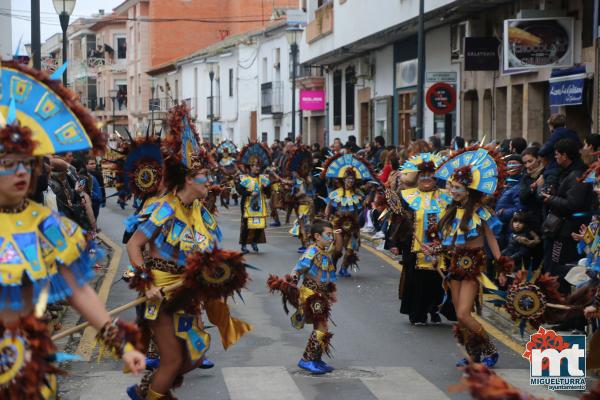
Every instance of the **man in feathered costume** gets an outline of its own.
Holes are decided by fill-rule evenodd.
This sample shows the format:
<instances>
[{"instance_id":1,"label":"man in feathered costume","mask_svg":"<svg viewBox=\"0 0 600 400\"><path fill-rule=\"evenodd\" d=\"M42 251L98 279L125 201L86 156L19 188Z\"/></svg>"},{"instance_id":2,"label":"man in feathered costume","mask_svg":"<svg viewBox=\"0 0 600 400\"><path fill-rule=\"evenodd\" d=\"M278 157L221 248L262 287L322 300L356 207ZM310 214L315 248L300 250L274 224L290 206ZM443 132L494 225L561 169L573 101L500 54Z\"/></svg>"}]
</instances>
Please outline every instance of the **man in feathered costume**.
<instances>
[{"instance_id":1,"label":"man in feathered costume","mask_svg":"<svg viewBox=\"0 0 600 400\"><path fill-rule=\"evenodd\" d=\"M440 156L430 153L422 153L409 159L401 168L403 174L417 174L417 187L401 190L402 207L404 219L400 229L411 232L412 240L407 241L402 251L403 259L403 294L400 312L408 315L411 323L415 325L426 325L428 313L431 323L437 324L441 323L438 307L442 304L444 293L442 287L442 271L446 269L444 263L432 256L423 253L422 244L429 245L435 242L439 242L437 230L440 217L444 210L452 200L446 192L437 188L436 181L433 175L437 167L444 160Z\"/></svg>"},{"instance_id":2,"label":"man in feathered costume","mask_svg":"<svg viewBox=\"0 0 600 400\"><path fill-rule=\"evenodd\" d=\"M35 181L41 165L39 157L69 152L93 150L97 153L103 153L106 137L99 131L94 118L77 102L75 94L60 84L63 67L50 77L44 73L13 62L0 62L0 224L3 228L0 237L0 352L3 356L0 371L0 398L8 400L30 400L54 399L57 394L57 374L64 373L54 363L70 359L68 355L57 353L49 334L44 316L47 304L65 300L99 331L97 338L102 348L122 358L130 369L136 373L144 368L144 356L135 348L140 346L137 327L118 320L112 321L104 306L88 283L93 277L93 267L101 253L94 242L87 239L84 231L74 222L27 198L35 187Z\"/></svg>"},{"instance_id":3,"label":"man in feathered costume","mask_svg":"<svg viewBox=\"0 0 600 400\"><path fill-rule=\"evenodd\" d=\"M313 186L311 173L312 169L312 154L310 150L307 146L297 145L292 151L287 159L286 166L287 171L292 180L292 184L291 197L298 214L298 219L291 231L291 233L299 238L301 246L298 250L299 253L304 253L310 242L309 228L314 214L314 201L315 191Z\"/></svg>"},{"instance_id":4,"label":"man in feathered costume","mask_svg":"<svg viewBox=\"0 0 600 400\"><path fill-rule=\"evenodd\" d=\"M165 191L147 200L143 208L136 216L135 231L126 246L133 269L129 286L148 297L139 322L144 328L146 343L152 338L158 348L160 360L156 369L145 376L140 385L130 387L127 392L131 399L171 399L170 390L181 385L184 374L196 368L208 368L204 356L210 345L210 335L204 331L200 313L205 311L209 320L219 328L224 349L230 346L251 329L249 325L230 316L228 306L223 299L240 290L246 283L247 277L240 253L230 252L217 248L222 236L217 222L201 201L208 193L210 185L209 170L214 163L204 148L198 144L197 134L184 104L170 111L168 116L169 132L162 144L164 180Z\"/></svg>"},{"instance_id":5,"label":"man in feathered costume","mask_svg":"<svg viewBox=\"0 0 600 400\"><path fill-rule=\"evenodd\" d=\"M341 230L338 234L343 244L343 252L336 252L333 256L334 265L343 256L342 263L338 274L343 277L350 277L351 275L348 271L349 267L357 268L358 258L357 253L360 247L360 240L359 215L363 207L363 195L359 188L360 183L375 179L370 166L367 161L355 155L347 154L338 154L328 159L325 163L321 177L336 181L338 188L328 194L325 216L332 221L334 228Z\"/></svg>"},{"instance_id":6,"label":"man in feathered costume","mask_svg":"<svg viewBox=\"0 0 600 400\"><path fill-rule=\"evenodd\" d=\"M270 150L263 143L251 143L243 147L237 160L246 167L246 174L239 176L236 186L237 191L241 196L241 221L240 238L239 242L243 253L248 253L247 245L250 244L255 253L259 251L258 244L266 242L265 232L267 216L267 197L270 192L270 187L271 183L268 175L262 173L263 169L271 164L271 157Z\"/></svg>"},{"instance_id":7,"label":"man in feathered costume","mask_svg":"<svg viewBox=\"0 0 600 400\"><path fill-rule=\"evenodd\" d=\"M222 188L220 195L221 206L228 208L230 204L230 199L234 199L234 205L238 206L238 195L235 189L235 179L239 172L236 163L235 154L237 153L237 149L233 143L229 141L224 141L217 147L217 155L220 157L218 171L219 182Z\"/></svg>"}]
</instances>

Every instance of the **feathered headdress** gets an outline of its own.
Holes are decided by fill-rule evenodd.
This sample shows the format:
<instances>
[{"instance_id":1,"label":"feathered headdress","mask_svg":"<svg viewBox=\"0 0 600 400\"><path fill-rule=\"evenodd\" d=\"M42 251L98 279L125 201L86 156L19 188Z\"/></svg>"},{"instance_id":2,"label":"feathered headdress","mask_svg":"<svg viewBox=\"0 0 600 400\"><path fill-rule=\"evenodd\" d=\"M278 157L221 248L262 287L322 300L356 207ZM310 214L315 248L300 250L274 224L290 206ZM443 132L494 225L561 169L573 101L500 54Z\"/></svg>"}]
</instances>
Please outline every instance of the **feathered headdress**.
<instances>
[{"instance_id":1,"label":"feathered headdress","mask_svg":"<svg viewBox=\"0 0 600 400\"><path fill-rule=\"evenodd\" d=\"M159 136L150 135L148 130L146 135L142 137L132 138L128 131L125 131L129 137L129 141L124 141L118 149L113 149L122 156L121 158L115 161L116 167L115 171L116 181L117 195L124 201L132 195L142 198L147 198L158 193L164 173L164 160L161 151L161 141Z\"/></svg>"},{"instance_id":2,"label":"feathered headdress","mask_svg":"<svg viewBox=\"0 0 600 400\"><path fill-rule=\"evenodd\" d=\"M297 172L300 176L305 177L311 172L312 168L312 153L309 147L305 145L296 145L290 153L286 160L285 169L287 172L287 174L291 176L292 172Z\"/></svg>"},{"instance_id":3,"label":"feathered headdress","mask_svg":"<svg viewBox=\"0 0 600 400\"><path fill-rule=\"evenodd\" d=\"M252 165L258 165L262 167L270 166L271 160L271 153L269 148L263 143L251 142L243 147L238 157L239 162L248 167Z\"/></svg>"},{"instance_id":4,"label":"feathered headdress","mask_svg":"<svg viewBox=\"0 0 600 400\"><path fill-rule=\"evenodd\" d=\"M3 153L17 153L38 156L88 150L92 149L99 153L104 152L107 137L99 130L95 120L77 100L77 95L63 86L60 80L66 64L50 76L45 73L11 61L0 61L0 145Z\"/></svg>"},{"instance_id":5,"label":"feathered headdress","mask_svg":"<svg viewBox=\"0 0 600 400\"><path fill-rule=\"evenodd\" d=\"M226 140L219 144L217 148L217 154L221 156L225 149L226 150L228 151L230 155L234 155L237 153L237 149L236 145L232 142L228 140Z\"/></svg>"},{"instance_id":6,"label":"feathered headdress","mask_svg":"<svg viewBox=\"0 0 600 400\"><path fill-rule=\"evenodd\" d=\"M470 147L457 151L450 155L447 160L440 165L435 175L436 178L446 181L451 180L458 182L471 189L476 190L488 195L494 195L498 193L504 185L506 169L504 160L497 154L493 151L479 145L475 145Z\"/></svg>"},{"instance_id":7,"label":"feathered headdress","mask_svg":"<svg viewBox=\"0 0 600 400\"><path fill-rule=\"evenodd\" d=\"M403 164L400 169L403 172L425 172L434 173L437 167L444 161L443 157L437 154L429 153L421 153L412 157Z\"/></svg>"},{"instance_id":8,"label":"feathered headdress","mask_svg":"<svg viewBox=\"0 0 600 400\"><path fill-rule=\"evenodd\" d=\"M212 167L214 163L206 149L199 144L198 134L190 116L189 110L185 104L181 104L172 108L167 115L168 131L166 138L162 142L162 150L165 160L174 161L182 164L188 171L197 172Z\"/></svg>"},{"instance_id":9,"label":"feathered headdress","mask_svg":"<svg viewBox=\"0 0 600 400\"><path fill-rule=\"evenodd\" d=\"M354 154L339 154L329 158L325 163L321 175L322 178L343 178L352 174L357 180L367 181L376 180L375 175L369 162L363 158Z\"/></svg>"}]
</instances>

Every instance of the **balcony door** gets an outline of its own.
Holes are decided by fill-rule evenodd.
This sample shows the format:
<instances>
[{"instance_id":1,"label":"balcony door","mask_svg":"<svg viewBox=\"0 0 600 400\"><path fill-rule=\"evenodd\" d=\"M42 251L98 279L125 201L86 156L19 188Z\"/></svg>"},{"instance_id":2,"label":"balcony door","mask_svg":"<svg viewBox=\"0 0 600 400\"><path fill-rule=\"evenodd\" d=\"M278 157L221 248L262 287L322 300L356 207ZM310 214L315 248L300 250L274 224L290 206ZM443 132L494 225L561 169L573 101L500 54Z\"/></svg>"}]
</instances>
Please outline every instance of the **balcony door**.
<instances>
[{"instance_id":1,"label":"balcony door","mask_svg":"<svg viewBox=\"0 0 600 400\"><path fill-rule=\"evenodd\" d=\"M398 144L402 145L407 145L410 141L412 136L413 128L416 122L416 91L403 91L398 93L398 130L397 132Z\"/></svg>"}]
</instances>

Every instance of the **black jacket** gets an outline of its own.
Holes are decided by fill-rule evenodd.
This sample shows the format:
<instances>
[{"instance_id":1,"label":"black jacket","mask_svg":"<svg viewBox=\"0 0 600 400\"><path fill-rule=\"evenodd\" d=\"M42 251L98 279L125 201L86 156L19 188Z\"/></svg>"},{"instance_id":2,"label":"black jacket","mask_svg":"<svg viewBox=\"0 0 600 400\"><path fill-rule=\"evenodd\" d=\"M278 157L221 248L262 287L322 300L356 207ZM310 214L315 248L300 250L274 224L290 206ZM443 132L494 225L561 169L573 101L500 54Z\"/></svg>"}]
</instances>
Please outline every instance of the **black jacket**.
<instances>
[{"instance_id":1,"label":"black jacket","mask_svg":"<svg viewBox=\"0 0 600 400\"><path fill-rule=\"evenodd\" d=\"M568 238L572 232L578 231L580 225L588 223L591 217L588 212L596 208L597 202L597 198L594 192L591 184L583 183L578 180L587 169L585 165L579 158L566 168L561 168L558 180L558 185L556 193L550 199L546 204L551 212L557 216L564 219L560 234L561 238ZM583 212L585 215L578 215Z\"/></svg>"}]
</instances>

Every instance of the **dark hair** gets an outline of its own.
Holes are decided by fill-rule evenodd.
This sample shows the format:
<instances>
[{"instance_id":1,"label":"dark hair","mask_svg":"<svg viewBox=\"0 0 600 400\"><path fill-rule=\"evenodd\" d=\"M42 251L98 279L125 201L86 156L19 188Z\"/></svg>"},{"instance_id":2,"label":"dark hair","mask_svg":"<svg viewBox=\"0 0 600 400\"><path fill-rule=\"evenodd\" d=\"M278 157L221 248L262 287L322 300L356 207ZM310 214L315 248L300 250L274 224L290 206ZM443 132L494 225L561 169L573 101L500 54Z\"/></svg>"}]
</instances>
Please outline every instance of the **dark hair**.
<instances>
[{"instance_id":1,"label":"dark hair","mask_svg":"<svg viewBox=\"0 0 600 400\"><path fill-rule=\"evenodd\" d=\"M374 138L374 141L381 147L385 147L385 138L384 140L383 136L379 135Z\"/></svg>"},{"instance_id":2,"label":"dark hair","mask_svg":"<svg viewBox=\"0 0 600 400\"><path fill-rule=\"evenodd\" d=\"M548 120L548 124L553 126L554 128L565 127L566 125L566 116L563 114L559 113L555 113L550 116Z\"/></svg>"},{"instance_id":3,"label":"dark hair","mask_svg":"<svg viewBox=\"0 0 600 400\"><path fill-rule=\"evenodd\" d=\"M170 161L165 162L165 176L166 188L169 193L175 190L180 190L184 188L185 183L185 179L188 174L187 169L179 162L172 160L168 160Z\"/></svg>"},{"instance_id":4,"label":"dark hair","mask_svg":"<svg viewBox=\"0 0 600 400\"><path fill-rule=\"evenodd\" d=\"M554 146L554 150L559 153L567 156L571 161L575 161L580 157L579 148L579 144L573 140L569 139L560 139Z\"/></svg>"},{"instance_id":5,"label":"dark hair","mask_svg":"<svg viewBox=\"0 0 600 400\"><path fill-rule=\"evenodd\" d=\"M600 135L598 134L590 134L585 138L585 142L592 147L593 151L596 152L600 147Z\"/></svg>"},{"instance_id":6,"label":"dark hair","mask_svg":"<svg viewBox=\"0 0 600 400\"><path fill-rule=\"evenodd\" d=\"M314 235L317 234L321 234L324 232L325 228L329 228L333 229L333 226L331 222L325 220L315 219L311 225L310 230L310 235L313 240L314 240Z\"/></svg>"},{"instance_id":7,"label":"dark hair","mask_svg":"<svg viewBox=\"0 0 600 400\"><path fill-rule=\"evenodd\" d=\"M529 155L535 158L538 158L539 156L539 149L538 147L530 146L532 147L528 147L522 151L521 155L522 159L525 155Z\"/></svg>"},{"instance_id":8,"label":"dark hair","mask_svg":"<svg viewBox=\"0 0 600 400\"><path fill-rule=\"evenodd\" d=\"M394 171L399 169L400 165L398 157L395 155L394 155L389 158L392 169Z\"/></svg>"},{"instance_id":9,"label":"dark hair","mask_svg":"<svg viewBox=\"0 0 600 400\"><path fill-rule=\"evenodd\" d=\"M522 210L518 210L518 211L514 213L512 217L510 222L511 224L511 230L512 228L512 224L516 222L520 222L524 224L524 231L530 230L529 229L529 218L526 212Z\"/></svg>"},{"instance_id":10,"label":"dark hair","mask_svg":"<svg viewBox=\"0 0 600 400\"><path fill-rule=\"evenodd\" d=\"M469 228L468 227L469 222L472 218L476 210L476 207L482 205L483 193L473 189L467 188L469 195L468 199L465 205L465 211L458 227L464 232L468 232ZM452 202L448 207L446 212L440 221L438 230L442 232L453 223L459 204L453 200Z\"/></svg>"},{"instance_id":11,"label":"dark hair","mask_svg":"<svg viewBox=\"0 0 600 400\"><path fill-rule=\"evenodd\" d=\"M349 135L348 138L348 142L356 144L356 137L353 135Z\"/></svg>"},{"instance_id":12,"label":"dark hair","mask_svg":"<svg viewBox=\"0 0 600 400\"><path fill-rule=\"evenodd\" d=\"M456 136L454 139L455 146L459 149L461 149L465 148L465 142L464 138L460 137L461 136Z\"/></svg>"},{"instance_id":13,"label":"dark hair","mask_svg":"<svg viewBox=\"0 0 600 400\"><path fill-rule=\"evenodd\" d=\"M514 150L515 155L516 154L521 154L527 147L527 142L524 138L520 137L515 137L517 138L512 138L510 141L511 146Z\"/></svg>"}]
</instances>

